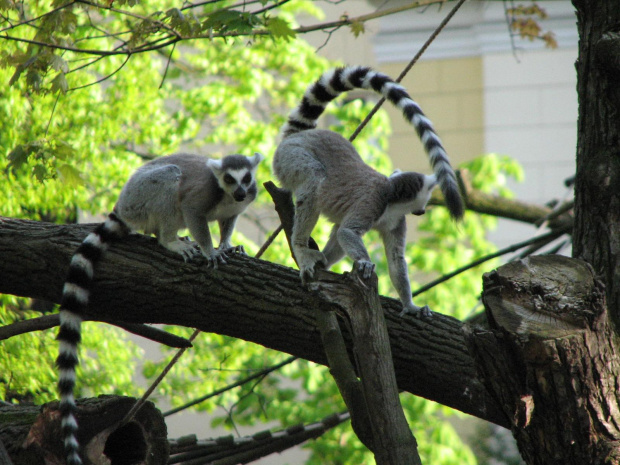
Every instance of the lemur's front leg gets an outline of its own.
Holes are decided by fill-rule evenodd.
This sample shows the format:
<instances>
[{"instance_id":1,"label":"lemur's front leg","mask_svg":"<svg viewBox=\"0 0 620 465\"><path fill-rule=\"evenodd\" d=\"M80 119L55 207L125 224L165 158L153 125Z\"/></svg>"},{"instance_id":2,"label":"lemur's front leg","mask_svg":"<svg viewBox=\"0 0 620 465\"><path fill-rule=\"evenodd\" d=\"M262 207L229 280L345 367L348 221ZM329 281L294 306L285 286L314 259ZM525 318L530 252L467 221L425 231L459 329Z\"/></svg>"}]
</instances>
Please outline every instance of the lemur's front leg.
<instances>
[{"instance_id":1,"label":"lemur's front leg","mask_svg":"<svg viewBox=\"0 0 620 465\"><path fill-rule=\"evenodd\" d=\"M226 257L231 253L238 253L245 254L245 251L242 245L234 246L231 243L231 239L238 216L234 216L222 220L218 220L220 231L220 244L218 250Z\"/></svg>"},{"instance_id":2,"label":"lemur's front leg","mask_svg":"<svg viewBox=\"0 0 620 465\"><path fill-rule=\"evenodd\" d=\"M380 231L383 241L391 280L399 295L403 308L400 315L411 314L418 316L431 317L432 313L428 306L420 307L413 303L411 290L406 261L404 256L406 241L406 222L404 216L393 230L385 231Z\"/></svg>"}]
</instances>

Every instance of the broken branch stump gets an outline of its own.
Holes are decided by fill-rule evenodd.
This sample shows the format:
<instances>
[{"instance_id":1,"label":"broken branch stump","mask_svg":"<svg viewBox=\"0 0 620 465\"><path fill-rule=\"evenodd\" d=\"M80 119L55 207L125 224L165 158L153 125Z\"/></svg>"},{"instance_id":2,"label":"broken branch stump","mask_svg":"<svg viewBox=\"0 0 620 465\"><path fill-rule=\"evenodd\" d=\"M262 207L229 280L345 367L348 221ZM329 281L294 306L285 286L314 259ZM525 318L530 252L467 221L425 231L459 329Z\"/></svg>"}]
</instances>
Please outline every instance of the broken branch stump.
<instances>
[{"instance_id":1,"label":"broken branch stump","mask_svg":"<svg viewBox=\"0 0 620 465\"><path fill-rule=\"evenodd\" d=\"M81 456L86 465L92 465L122 463L140 463L146 465L165 465L168 459L169 445L167 439L167 431L162 414L151 402L147 402L136 415L132 421L122 426L118 425L136 401L133 397L101 396L97 398L81 399L77 401L78 409L78 440L81 446ZM0 441L3 442L14 465L46 465L50 463L64 463L64 449L62 444L58 401L39 406L0 406Z\"/></svg>"}]
</instances>

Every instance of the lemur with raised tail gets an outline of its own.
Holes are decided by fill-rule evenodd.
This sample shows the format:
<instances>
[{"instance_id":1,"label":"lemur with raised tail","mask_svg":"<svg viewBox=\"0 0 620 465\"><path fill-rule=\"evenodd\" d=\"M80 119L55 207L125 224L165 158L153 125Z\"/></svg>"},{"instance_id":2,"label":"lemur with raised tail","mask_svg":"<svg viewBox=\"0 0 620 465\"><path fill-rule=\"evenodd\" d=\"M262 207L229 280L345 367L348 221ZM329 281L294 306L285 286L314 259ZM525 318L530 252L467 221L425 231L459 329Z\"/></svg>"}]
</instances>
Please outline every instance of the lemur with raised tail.
<instances>
[{"instance_id":1,"label":"lemur with raised tail","mask_svg":"<svg viewBox=\"0 0 620 465\"><path fill-rule=\"evenodd\" d=\"M156 159L145 164L136 171L125 185L112 212L81 244L72 258L63 291L60 310L59 353L56 363L59 369L59 390L62 434L68 465L81 465L77 438L76 406L73 392L76 380L75 371L78 361L78 348L81 338L81 322L86 314L95 266L112 241L119 240L134 231L142 230L147 234L154 234L162 246L181 255L186 262L202 254L206 258L208 266L215 268L224 263L231 253L244 252L241 246L232 246L230 241L238 215L244 211L257 195L256 170L263 157L257 152L253 157L230 155L218 160L190 154L177 154ZM219 247L214 248L209 230L208 222L218 221L221 236ZM195 242L178 238L177 231L187 227Z\"/></svg>"},{"instance_id":2,"label":"lemur with raised tail","mask_svg":"<svg viewBox=\"0 0 620 465\"><path fill-rule=\"evenodd\" d=\"M436 185L440 187L451 215L456 221L463 217L463 206L456 177L441 142L429 120L403 87L388 76L366 67L355 66L329 70L307 89L299 106L292 111L281 131L283 139L277 148L273 162L274 172L284 187L292 192L296 199L294 225L292 235L292 247L298 263L302 282L313 277L316 266L328 268L346 255L353 259L363 278L368 279L375 270L361 237L371 229L378 230L384 243L391 280L399 295L403 308L401 316L408 313L425 316L432 314L428 306L418 307L413 302L405 257L406 233L405 214L422 215ZM404 116L414 127L430 159L434 175L396 171L389 177L379 173L365 163L349 141L333 131L316 129L317 121L327 105L340 94L355 88L370 89L380 94L401 110ZM328 241L322 252L308 248L308 239L321 213L334 225Z\"/></svg>"}]
</instances>

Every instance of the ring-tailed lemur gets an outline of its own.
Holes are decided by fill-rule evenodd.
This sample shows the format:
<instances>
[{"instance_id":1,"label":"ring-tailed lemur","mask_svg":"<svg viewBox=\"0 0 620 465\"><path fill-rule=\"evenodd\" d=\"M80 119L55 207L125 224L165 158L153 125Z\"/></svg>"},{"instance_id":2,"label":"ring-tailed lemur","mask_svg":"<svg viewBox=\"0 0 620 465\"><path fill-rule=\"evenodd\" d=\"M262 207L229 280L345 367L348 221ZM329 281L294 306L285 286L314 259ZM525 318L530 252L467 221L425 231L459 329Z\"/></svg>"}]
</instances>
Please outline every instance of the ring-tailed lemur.
<instances>
[{"instance_id":1,"label":"ring-tailed lemur","mask_svg":"<svg viewBox=\"0 0 620 465\"><path fill-rule=\"evenodd\" d=\"M264 158L257 152L253 157L231 155L219 160L188 154L178 154L164 157L148 162L137 170L123 188L113 212L81 244L72 258L67 279L64 286L60 309L59 352L58 358L61 425L68 465L81 465L77 439L76 406L73 393L75 384L75 369L78 362L77 348L81 338L81 322L87 310L94 268L111 241L123 238L132 231L142 230L147 234L155 234L160 244L166 248L180 254L186 262L201 253L213 268L225 263L229 254L243 251L241 246L233 247L230 241L237 218L257 196L255 174L258 165ZM212 221L218 221L221 235L219 248L213 247L208 225ZM196 242L179 239L176 233L187 227Z\"/></svg>"},{"instance_id":2,"label":"ring-tailed lemur","mask_svg":"<svg viewBox=\"0 0 620 465\"><path fill-rule=\"evenodd\" d=\"M366 67L345 67L329 71L307 89L299 106L292 111L282 130L283 139L276 151L273 164L275 173L285 188L292 191L297 199L292 241L302 280L312 277L316 265L328 268L346 254L353 259L365 279L371 276L374 266L362 241L362 236L370 229L378 230L384 242L391 280L399 295L403 306L401 314L412 313L431 316L428 306L421 308L413 303L404 252L406 241L406 213L423 214L434 187L439 184L452 217L458 221L463 215L463 207L455 174L440 140L429 121L404 88L389 77ZM328 103L342 93L355 88L370 89L382 95L402 111L406 119L414 126L429 156L434 175L395 171L391 176L386 177L365 164L350 142L335 132L316 129L316 122ZM329 240L322 252L310 249L307 241L321 213L334 224Z\"/></svg>"}]
</instances>

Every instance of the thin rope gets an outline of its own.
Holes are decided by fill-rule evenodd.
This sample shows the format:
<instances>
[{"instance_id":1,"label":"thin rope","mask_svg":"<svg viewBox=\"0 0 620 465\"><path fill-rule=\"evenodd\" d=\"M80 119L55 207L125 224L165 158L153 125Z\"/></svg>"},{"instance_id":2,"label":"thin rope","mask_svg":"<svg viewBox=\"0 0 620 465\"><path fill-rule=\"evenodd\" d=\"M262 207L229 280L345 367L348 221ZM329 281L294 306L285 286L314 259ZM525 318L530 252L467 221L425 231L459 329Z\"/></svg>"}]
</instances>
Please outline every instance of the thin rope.
<instances>
[{"instance_id":1,"label":"thin rope","mask_svg":"<svg viewBox=\"0 0 620 465\"><path fill-rule=\"evenodd\" d=\"M150 385L143 395L133 406L123 419L121 425L126 424L131 421L140 408L144 405L148 398L184 353L188 348L180 348L168 364L162 371L155 381ZM195 330L188 340L191 342L196 338L201 331L198 329Z\"/></svg>"}]
</instances>

